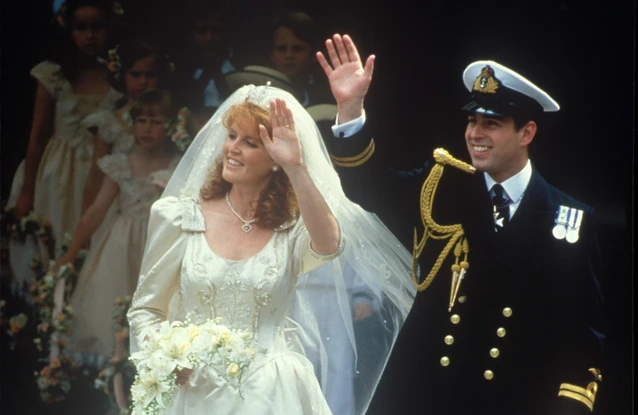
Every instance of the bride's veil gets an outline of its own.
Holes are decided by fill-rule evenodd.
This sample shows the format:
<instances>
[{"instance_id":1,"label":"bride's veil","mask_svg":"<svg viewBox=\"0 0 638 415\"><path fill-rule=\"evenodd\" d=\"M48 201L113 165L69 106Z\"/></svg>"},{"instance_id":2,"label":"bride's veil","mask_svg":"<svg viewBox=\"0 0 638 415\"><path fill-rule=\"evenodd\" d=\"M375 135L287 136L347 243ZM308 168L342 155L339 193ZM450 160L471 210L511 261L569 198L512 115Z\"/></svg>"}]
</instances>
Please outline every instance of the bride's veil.
<instances>
[{"instance_id":1,"label":"bride's veil","mask_svg":"<svg viewBox=\"0 0 638 415\"><path fill-rule=\"evenodd\" d=\"M365 413L399 331L414 301L415 291L410 276L411 256L375 215L368 212L346 198L316 124L307 112L292 95L275 87L247 85L239 89L225 101L198 134L175 171L162 196L183 196L199 199L199 190L204 183L210 167L220 156L226 133L221 117L233 105L250 100L269 109L269 102L278 97L284 99L294 115L296 129L300 137L304 159L311 177L339 222L345 243L344 252L334 261L298 278L294 300L288 316L288 327L300 349L314 364L319 382L334 414ZM368 317L355 321L354 307L363 307Z\"/></svg>"}]
</instances>

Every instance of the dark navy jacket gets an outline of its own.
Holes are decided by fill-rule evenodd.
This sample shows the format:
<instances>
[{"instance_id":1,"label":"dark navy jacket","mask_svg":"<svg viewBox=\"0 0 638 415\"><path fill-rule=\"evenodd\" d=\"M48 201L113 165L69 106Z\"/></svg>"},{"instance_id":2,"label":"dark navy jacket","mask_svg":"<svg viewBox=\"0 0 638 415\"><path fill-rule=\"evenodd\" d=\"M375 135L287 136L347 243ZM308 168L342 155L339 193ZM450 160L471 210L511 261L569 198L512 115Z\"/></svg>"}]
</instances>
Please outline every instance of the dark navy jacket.
<instances>
[{"instance_id":1,"label":"dark navy jacket","mask_svg":"<svg viewBox=\"0 0 638 415\"><path fill-rule=\"evenodd\" d=\"M491 201L482 173L468 174L447 165L435 197L433 217L440 225L462 223L469 245L469 268L457 298L463 297L463 302L456 302L452 311L448 311L452 261L449 257L429 288L418 294L413 308L401 332L369 410L368 414L423 414L442 415L468 414L590 414L587 405L572 397L558 397L560 388L587 388L596 379L589 369L602 367L601 297L597 279L600 269L593 210L551 186L535 169L520 205L504 231L495 233ZM419 212L419 194L431 161L421 170L399 173L390 171L372 156L360 163L371 142L365 130L349 139L333 138L330 149L348 195L368 210L376 213L411 251L414 227L422 234ZM556 239L552 233L557 210L562 205L585 211L579 239L575 244ZM420 262L422 276L427 274L443 245L429 240ZM459 317L458 325L451 322L452 314ZM440 364L443 356L450 360L447 366ZM444 341L447 335L453 337L451 346ZM512 309L511 316L504 316L504 308ZM485 376L487 369L494 375L488 380ZM497 329L504 329L504 337L497 335ZM603 383L594 382L603 391Z\"/></svg>"}]
</instances>

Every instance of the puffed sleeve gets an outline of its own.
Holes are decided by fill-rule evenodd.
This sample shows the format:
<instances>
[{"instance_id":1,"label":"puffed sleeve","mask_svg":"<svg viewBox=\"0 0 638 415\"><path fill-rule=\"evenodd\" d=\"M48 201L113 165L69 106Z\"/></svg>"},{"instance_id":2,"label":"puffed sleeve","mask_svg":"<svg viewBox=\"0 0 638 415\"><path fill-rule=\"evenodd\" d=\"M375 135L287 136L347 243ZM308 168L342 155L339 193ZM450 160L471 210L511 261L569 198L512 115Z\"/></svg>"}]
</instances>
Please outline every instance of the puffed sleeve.
<instances>
[{"instance_id":1,"label":"puffed sleeve","mask_svg":"<svg viewBox=\"0 0 638 415\"><path fill-rule=\"evenodd\" d=\"M100 135L100 138L106 142L113 143L116 139L115 132L113 131L113 127L117 121L115 119L112 111L103 110L99 110L85 117L81 122L82 127L89 129L96 129Z\"/></svg>"},{"instance_id":2,"label":"puffed sleeve","mask_svg":"<svg viewBox=\"0 0 638 415\"><path fill-rule=\"evenodd\" d=\"M50 61L44 61L33 67L30 73L37 80L47 89L52 98L57 99L59 94L68 82L62 75L60 66Z\"/></svg>"},{"instance_id":3,"label":"puffed sleeve","mask_svg":"<svg viewBox=\"0 0 638 415\"><path fill-rule=\"evenodd\" d=\"M168 183L171 177L181 158L180 156L175 156L171 162L169 168L165 169L158 170L150 174L151 182L156 186L162 189L164 189Z\"/></svg>"},{"instance_id":4,"label":"puffed sleeve","mask_svg":"<svg viewBox=\"0 0 638 415\"><path fill-rule=\"evenodd\" d=\"M321 254L317 253L312 249L310 237L301 217L294 226L288 231L290 240L292 247L294 268L296 275L305 274L337 258L343 251L345 244L345 238L340 231L340 240L338 249L334 253L328 254Z\"/></svg>"},{"instance_id":5,"label":"puffed sleeve","mask_svg":"<svg viewBox=\"0 0 638 415\"><path fill-rule=\"evenodd\" d=\"M168 317L169 305L174 294L178 293L180 272L186 245L186 239L190 232L200 232L204 230L204 225L200 210L198 217L191 217L196 211L195 201L179 199L175 197L166 197L155 202L151 209L148 231L148 237L137 288L134 294L131 307L128 312L129 325L132 331L131 342L131 351L134 352L147 331L156 327Z\"/></svg>"},{"instance_id":6,"label":"puffed sleeve","mask_svg":"<svg viewBox=\"0 0 638 415\"><path fill-rule=\"evenodd\" d=\"M135 140L133 135L127 126L126 121L119 118L116 113L110 110L99 110L83 118L81 122L81 127L90 130L94 134L98 134L100 139L107 143L114 145L112 153L129 153L135 144Z\"/></svg>"},{"instance_id":7,"label":"puffed sleeve","mask_svg":"<svg viewBox=\"0 0 638 415\"><path fill-rule=\"evenodd\" d=\"M98 167L102 170L107 177L119 184L126 180L131 179L133 176L128 161L128 156L124 154L109 154L97 160Z\"/></svg>"}]
</instances>

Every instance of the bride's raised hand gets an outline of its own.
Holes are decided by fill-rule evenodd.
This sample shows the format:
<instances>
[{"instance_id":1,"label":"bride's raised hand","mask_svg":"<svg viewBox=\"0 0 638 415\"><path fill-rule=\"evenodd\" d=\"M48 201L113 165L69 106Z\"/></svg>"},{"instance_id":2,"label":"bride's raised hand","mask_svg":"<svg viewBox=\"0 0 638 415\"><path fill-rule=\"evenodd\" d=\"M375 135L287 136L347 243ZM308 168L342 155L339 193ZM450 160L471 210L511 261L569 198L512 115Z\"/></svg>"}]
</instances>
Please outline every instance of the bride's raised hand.
<instances>
[{"instance_id":1,"label":"bride's raised hand","mask_svg":"<svg viewBox=\"0 0 638 415\"><path fill-rule=\"evenodd\" d=\"M259 126L261 138L267 151L275 163L279 165L285 170L303 165L303 160L300 142L295 127L293 115L283 99L278 98L270 102L272 130L272 137L270 137L266 128L262 125Z\"/></svg>"}]
</instances>

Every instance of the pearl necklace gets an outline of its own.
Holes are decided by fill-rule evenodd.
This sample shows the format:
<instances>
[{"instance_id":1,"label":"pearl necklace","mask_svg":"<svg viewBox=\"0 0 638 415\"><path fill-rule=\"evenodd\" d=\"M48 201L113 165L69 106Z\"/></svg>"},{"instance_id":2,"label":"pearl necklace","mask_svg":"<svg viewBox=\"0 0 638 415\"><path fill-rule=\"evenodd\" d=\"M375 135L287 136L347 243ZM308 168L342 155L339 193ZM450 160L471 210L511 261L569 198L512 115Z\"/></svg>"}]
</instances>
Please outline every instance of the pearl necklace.
<instances>
[{"instance_id":1,"label":"pearl necklace","mask_svg":"<svg viewBox=\"0 0 638 415\"><path fill-rule=\"evenodd\" d=\"M258 220L258 218L252 218L254 219L248 221L243 218L239 214L234 208L231 203L229 199L229 192L227 192L226 195L226 200L227 204L231 211L243 224L240 228L246 233L250 232L250 231L254 228L250 225Z\"/></svg>"}]
</instances>

